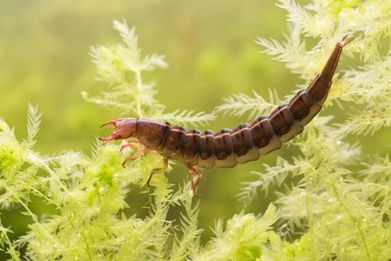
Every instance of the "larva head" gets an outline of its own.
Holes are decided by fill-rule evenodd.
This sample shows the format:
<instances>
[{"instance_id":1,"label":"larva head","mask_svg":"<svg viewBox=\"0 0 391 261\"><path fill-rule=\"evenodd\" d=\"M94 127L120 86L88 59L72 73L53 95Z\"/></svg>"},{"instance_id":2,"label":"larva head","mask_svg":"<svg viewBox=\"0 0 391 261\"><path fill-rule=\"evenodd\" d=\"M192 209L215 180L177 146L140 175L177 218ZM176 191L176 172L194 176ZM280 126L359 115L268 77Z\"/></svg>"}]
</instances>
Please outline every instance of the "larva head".
<instances>
[{"instance_id":1,"label":"larva head","mask_svg":"<svg viewBox=\"0 0 391 261\"><path fill-rule=\"evenodd\" d=\"M122 119L112 120L107 122L101 125L101 127L111 124L115 125L114 126L114 130L113 132L110 136L103 138L98 138L99 140L107 142L108 141L120 139L125 139L127 138L136 136L136 131L137 119L135 118L120 118Z\"/></svg>"}]
</instances>

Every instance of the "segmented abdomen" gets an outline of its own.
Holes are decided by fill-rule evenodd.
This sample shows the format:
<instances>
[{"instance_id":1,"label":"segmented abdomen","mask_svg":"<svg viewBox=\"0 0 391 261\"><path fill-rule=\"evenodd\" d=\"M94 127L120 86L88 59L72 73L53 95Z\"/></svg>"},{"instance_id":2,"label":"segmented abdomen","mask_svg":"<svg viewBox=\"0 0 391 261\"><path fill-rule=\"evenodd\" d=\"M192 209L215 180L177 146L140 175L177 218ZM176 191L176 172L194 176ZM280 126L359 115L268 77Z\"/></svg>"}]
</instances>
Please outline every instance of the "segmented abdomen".
<instances>
[{"instance_id":1,"label":"segmented abdomen","mask_svg":"<svg viewBox=\"0 0 391 261\"><path fill-rule=\"evenodd\" d=\"M287 141L303 131L304 126L318 113L322 105L322 101L315 102L308 94L306 89L297 93L295 97L287 104L278 107L267 117L260 117L250 124L243 124L232 130L228 129L223 129L218 132L207 131L201 132L197 130L187 130L181 127L172 127L167 123L159 122L155 121L156 124L165 126L160 129L166 129L158 147L152 148L159 150L161 154L167 157L189 165L197 165L204 168L223 167L234 167L236 164L256 160L261 156L279 148L283 142ZM140 123L147 119L139 119ZM147 120L150 125L152 120Z\"/></svg>"},{"instance_id":2,"label":"segmented abdomen","mask_svg":"<svg viewBox=\"0 0 391 261\"><path fill-rule=\"evenodd\" d=\"M338 63L343 47L352 40L345 37L342 41L338 43L320 74L316 76L307 89L299 91L288 103L277 107L269 116L260 117L250 124L243 124L232 130L224 129L216 133L209 131L201 132L197 130L187 130L181 127L173 127L168 123L146 119L138 119L137 124L137 137L147 148L158 150L163 155L167 157L189 165L195 165L206 168L219 167L232 167L239 163L255 160L261 156L279 148L282 143L291 139L303 131L305 125L317 115L327 97L331 85L331 81Z\"/></svg>"},{"instance_id":3,"label":"segmented abdomen","mask_svg":"<svg viewBox=\"0 0 391 261\"><path fill-rule=\"evenodd\" d=\"M102 126L112 124L116 127L110 136L99 139L105 142L120 139L134 137L148 149L159 151L163 156L184 163L190 167L198 166L206 168L219 167L232 167L238 164L258 159L262 155L266 154L280 147L282 143L287 141L302 132L305 125L312 120L320 110L329 92L332 78L335 72L342 50L352 39L345 37L342 41L337 43L321 73L315 77L307 89L299 91L288 103L277 107L269 116L260 117L250 124L243 124L232 130L224 129L216 133L209 131L187 130L181 127L172 127L169 123L151 119L125 118L105 122Z\"/></svg>"}]
</instances>

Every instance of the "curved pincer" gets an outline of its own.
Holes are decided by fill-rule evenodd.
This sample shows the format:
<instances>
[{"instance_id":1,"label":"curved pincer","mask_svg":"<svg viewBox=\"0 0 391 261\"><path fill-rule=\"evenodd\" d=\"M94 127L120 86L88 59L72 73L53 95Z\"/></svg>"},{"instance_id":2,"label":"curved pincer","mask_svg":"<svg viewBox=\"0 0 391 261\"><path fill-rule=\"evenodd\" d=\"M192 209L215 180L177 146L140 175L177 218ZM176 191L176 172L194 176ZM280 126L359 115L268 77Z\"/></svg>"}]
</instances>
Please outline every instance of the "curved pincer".
<instances>
[{"instance_id":1,"label":"curved pincer","mask_svg":"<svg viewBox=\"0 0 391 261\"><path fill-rule=\"evenodd\" d=\"M125 139L134 136L136 133L137 119L133 118L119 118L121 119L111 120L106 122L101 125L101 127L103 127L110 124L114 125L114 129L113 133L109 136L104 138L97 138L100 140L104 142L110 141L112 140Z\"/></svg>"},{"instance_id":2,"label":"curved pincer","mask_svg":"<svg viewBox=\"0 0 391 261\"><path fill-rule=\"evenodd\" d=\"M98 140L105 142L111 141L112 140L116 140L117 138L115 134L113 134L107 137L105 137L101 138L103 137L98 137Z\"/></svg>"},{"instance_id":3,"label":"curved pincer","mask_svg":"<svg viewBox=\"0 0 391 261\"><path fill-rule=\"evenodd\" d=\"M112 140L116 140L117 138L117 134L116 136L115 130L110 136L106 137L98 137L98 140L105 142L111 141ZM117 120L111 120L106 122L99 126L102 127L103 127L111 124L115 126L113 127L116 128L116 126Z\"/></svg>"},{"instance_id":4,"label":"curved pincer","mask_svg":"<svg viewBox=\"0 0 391 261\"><path fill-rule=\"evenodd\" d=\"M103 127L107 125L112 124L115 126L116 126L116 124L117 120L111 120L109 121L108 121L104 123L101 125L99 126L102 127Z\"/></svg>"}]
</instances>

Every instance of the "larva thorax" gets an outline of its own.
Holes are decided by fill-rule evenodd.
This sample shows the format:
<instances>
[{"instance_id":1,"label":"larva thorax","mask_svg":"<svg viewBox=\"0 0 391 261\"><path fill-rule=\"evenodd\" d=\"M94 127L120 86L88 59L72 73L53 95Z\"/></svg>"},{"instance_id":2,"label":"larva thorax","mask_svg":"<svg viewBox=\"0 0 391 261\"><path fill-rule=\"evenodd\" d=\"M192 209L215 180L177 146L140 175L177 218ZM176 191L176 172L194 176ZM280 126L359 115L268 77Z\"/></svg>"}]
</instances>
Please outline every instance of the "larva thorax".
<instances>
[{"instance_id":1,"label":"larva thorax","mask_svg":"<svg viewBox=\"0 0 391 261\"><path fill-rule=\"evenodd\" d=\"M257 159L262 155L269 153L274 150L280 148L281 144L291 139L303 131L305 125L313 119L319 112L328 94L333 76L343 48L350 40L345 39L338 43L321 73L315 77L307 89L299 91L288 103L277 107L270 115L260 117L250 124L243 124L234 129L223 129L216 133L209 131L187 130L181 127L172 126L167 122L150 119L138 118L127 118L110 121L102 125L113 124L115 129L112 135L106 138L100 138L104 141L134 137L148 149L157 151L167 158L176 160L189 166L197 166L205 168L220 167L232 167L239 163L243 163Z\"/></svg>"}]
</instances>

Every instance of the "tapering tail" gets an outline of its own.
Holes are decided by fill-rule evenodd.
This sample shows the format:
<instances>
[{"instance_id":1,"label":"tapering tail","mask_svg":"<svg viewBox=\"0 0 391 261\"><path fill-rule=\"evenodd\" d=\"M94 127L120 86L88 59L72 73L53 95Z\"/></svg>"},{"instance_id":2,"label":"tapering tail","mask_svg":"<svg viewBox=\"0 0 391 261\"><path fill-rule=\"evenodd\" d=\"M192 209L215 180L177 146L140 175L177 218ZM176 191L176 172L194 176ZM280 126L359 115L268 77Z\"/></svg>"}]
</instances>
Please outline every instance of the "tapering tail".
<instances>
[{"instance_id":1,"label":"tapering tail","mask_svg":"<svg viewBox=\"0 0 391 261\"><path fill-rule=\"evenodd\" d=\"M316 104L317 102L323 103L327 96L331 85L332 79L338 64L342 51L343 47L354 39L351 37L345 36L342 41L338 42L328 60L321 73L314 79L306 90L308 94Z\"/></svg>"},{"instance_id":2,"label":"tapering tail","mask_svg":"<svg viewBox=\"0 0 391 261\"><path fill-rule=\"evenodd\" d=\"M344 47L351 42L354 38L347 35L341 41L337 43L333 51L328 60L321 73L321 77L323 78L331 81L334 74L340 58L342 51L343 47Z\"/></svg>"}]
</instances>

